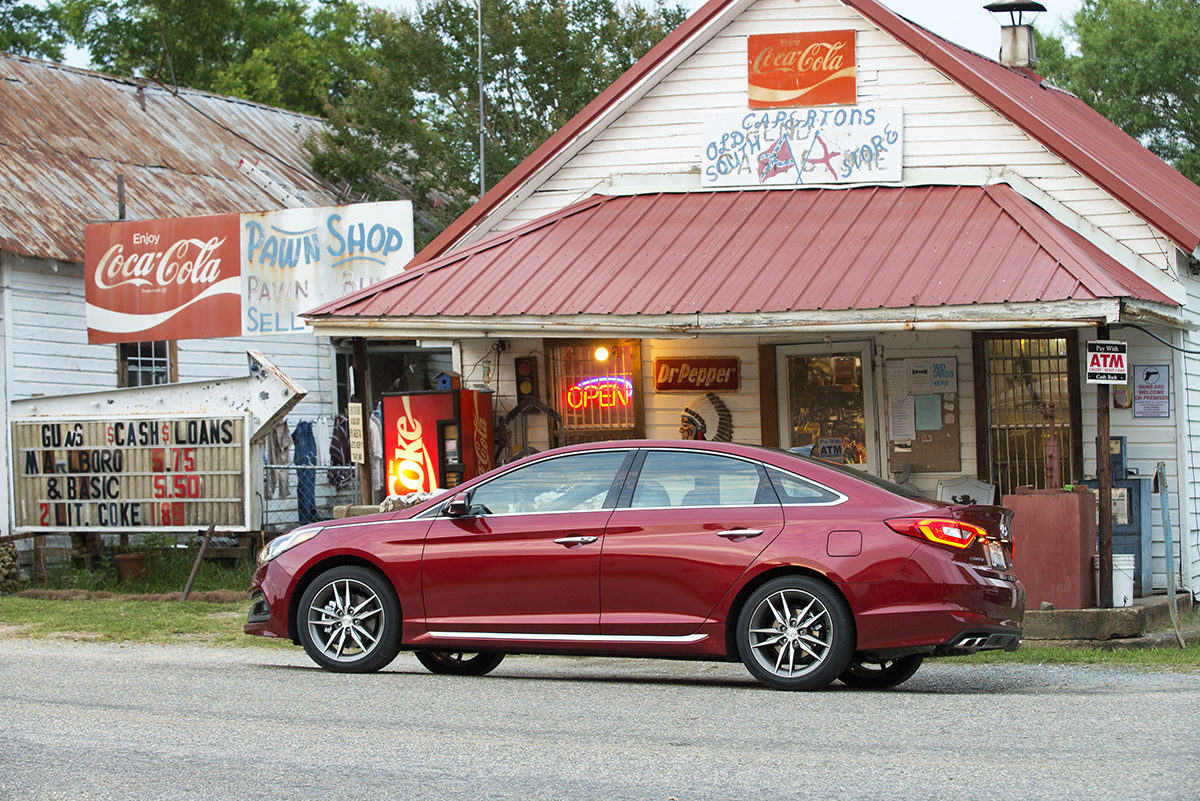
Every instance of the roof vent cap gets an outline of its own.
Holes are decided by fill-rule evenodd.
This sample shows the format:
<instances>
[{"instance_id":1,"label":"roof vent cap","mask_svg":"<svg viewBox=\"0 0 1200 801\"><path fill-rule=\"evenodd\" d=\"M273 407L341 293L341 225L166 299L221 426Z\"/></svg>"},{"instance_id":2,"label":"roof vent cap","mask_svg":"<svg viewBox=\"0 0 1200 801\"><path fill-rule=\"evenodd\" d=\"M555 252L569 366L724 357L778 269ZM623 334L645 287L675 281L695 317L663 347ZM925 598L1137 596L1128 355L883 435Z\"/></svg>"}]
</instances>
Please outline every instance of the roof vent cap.
<instances>
[{"instance_id":1,"label":"roof vent cap","mask_svg":"<svg viewBox=\"0 0 1200 801\"><path fill-rule=\"evenodd\" d=\"M1001 39L1000 62L1006 66L1034 70L1036 58L1032 22L1038 13L1046 11L1045 5L1031 0L999 0L983 7L995 16L1001 25ZM1009 15L1007 25L1001 15L1003 14Z\"/></svg>"}]
</instances>

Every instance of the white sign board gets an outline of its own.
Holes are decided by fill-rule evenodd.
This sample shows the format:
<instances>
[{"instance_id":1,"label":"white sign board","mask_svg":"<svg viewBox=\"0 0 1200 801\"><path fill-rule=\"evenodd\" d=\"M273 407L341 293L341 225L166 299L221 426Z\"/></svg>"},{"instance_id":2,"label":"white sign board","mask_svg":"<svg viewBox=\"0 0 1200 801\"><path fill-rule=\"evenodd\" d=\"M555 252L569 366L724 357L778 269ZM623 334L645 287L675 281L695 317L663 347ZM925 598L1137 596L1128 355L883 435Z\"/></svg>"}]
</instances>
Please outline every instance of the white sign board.
<instances>
[{"instance_id":1,"label":"white sign board","mask_svg":"<svg viewBox=\"0 0 1200 801\"><path fill-rule=\"evenodd\" d=\"M414 255L412 205L410 200L329 207L291 209L241 214L242 334L247 336L308 332L300 314L401 272Z\"/></svg>"},{"instance_id":2,"label":"white sign board","mask_svg":"<svg viewBox=\"0 0 1200 801\"><path fill-rule=\"evenodd\" d=\"M1128 378L1127 343L1116 341L1094 341L1086 343L1086 382L1090 384L1124 384Z\"/></svg>"},{"instance_id":3,"label":"white sign board","mask_svg":"<svg viewBox=\"0 0 1200 801\"><path fill-rule=\"evenodd\" d=\"M1158 364L1156 365L1138 365L1134 367L1133 414L1135 418L1154 418L1165 419L1170 417L1170 364Z\"/></svg>"},{"instance_id":4,"label":"white sign board","mask_svg":"<svg viewBox=\"0 0 1200 801\"><path fill-rule=\"evenodd\" d=\"M724 112L710 115L705 119L702 182L705 187L770 186L808 186L892 182L902 180L903 110L899 107L868 107L852 106Z\"/></svg>"}]
</instances>

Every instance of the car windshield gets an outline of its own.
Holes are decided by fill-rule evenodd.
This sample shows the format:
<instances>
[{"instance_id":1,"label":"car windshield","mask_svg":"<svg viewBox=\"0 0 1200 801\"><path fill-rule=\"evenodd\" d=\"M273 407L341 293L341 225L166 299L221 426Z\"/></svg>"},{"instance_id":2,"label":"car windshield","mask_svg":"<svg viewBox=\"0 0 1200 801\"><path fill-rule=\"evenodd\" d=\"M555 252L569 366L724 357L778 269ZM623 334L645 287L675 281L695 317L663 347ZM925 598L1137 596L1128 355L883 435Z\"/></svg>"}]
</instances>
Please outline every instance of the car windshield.
<instances>
[{"instance_id":1,"label":"car windshield","mask_svg":"<svg viewBox=\"0 0 1200 801\"><path fill-rule=\"evenodd\" d=\"M815 463L861 480L896 495L906 498L925 501L930 501L929 497L891 481L873 475L848 466L806 456L794 452L773 448L766 448L776 453L782 453L791 458L804 463Z\"/></svg>"}]
</instances>

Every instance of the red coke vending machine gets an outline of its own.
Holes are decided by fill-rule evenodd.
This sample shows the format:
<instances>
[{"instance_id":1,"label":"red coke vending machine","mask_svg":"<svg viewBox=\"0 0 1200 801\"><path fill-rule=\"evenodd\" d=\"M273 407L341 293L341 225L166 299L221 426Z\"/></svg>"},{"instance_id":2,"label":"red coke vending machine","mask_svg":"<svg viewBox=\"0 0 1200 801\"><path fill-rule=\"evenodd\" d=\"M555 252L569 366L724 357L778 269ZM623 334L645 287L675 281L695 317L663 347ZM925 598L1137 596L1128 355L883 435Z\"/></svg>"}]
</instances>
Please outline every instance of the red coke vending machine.
<instances>
[{"instance_id":1,"label":"red coke vending machine","mask_svg":"<svg viewBox=\"0 0 1200 801\"><path fill-rule=\"evenodd\" d=\"M493 468L493 422L491 393L455 388L419 392L387 393L382 396L382 421L384 432L385 488L387 495L404 495L416 492L434 492L439 488L448 489ZM439 375L439 385L446 383Z\"/></svg>"}]
</instances>

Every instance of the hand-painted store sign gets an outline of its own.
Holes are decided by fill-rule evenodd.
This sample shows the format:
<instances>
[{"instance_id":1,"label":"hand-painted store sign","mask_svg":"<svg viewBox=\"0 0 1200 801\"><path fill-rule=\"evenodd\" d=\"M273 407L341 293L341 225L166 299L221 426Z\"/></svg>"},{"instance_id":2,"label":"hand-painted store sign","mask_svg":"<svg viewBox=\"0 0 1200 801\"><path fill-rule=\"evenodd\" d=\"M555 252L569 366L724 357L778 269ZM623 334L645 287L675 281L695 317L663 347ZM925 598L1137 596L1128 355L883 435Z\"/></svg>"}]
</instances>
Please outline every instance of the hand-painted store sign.
<instances>
[{"instance_id":1,"label":"hand-painted store sign","mask_svg":"<svg viewBox=\"0 0 1200 801\"><path fill-rule=\"evenodd\" d=\"M749 35L747 56L749 108L761 108L830 105L853 105L856 101L855 30Z\"/></svg>"},{"instance_id":2,"label":"hand-painted store sign","mask_svg":"<svg viewBox=\"0 0 1200 801\"><path fill-rule=\"evenodd\" d=\"M12 429L14 476L14 518L17 531L109 530L114 531L197 529L213 524L224 529L248 529L246 494L249 465L245 440L246 422L243 417L203 417L148 419L127 416L117 419L42 418L13 421Z\"/></svg>"},{"instance_id":3,"label":"hand-painted store sign","mask_svg":"<svg viewBox=\"0 0 1200 801\"><path fill-rule=\"evenodd\" d=\"M737 392L740 388L740 360L735 357L703 357L701 358L655 358L654 363L654 387L657 392Z\"/></svg>"},{"instance_id":4,"label":"hand-painted store sign","mask_svg":"<svg viewBox=\"0 0 1200 801\"><path fill-rule=\"evenodd\" d=\"M86 315L90 343L206 338L301 332L307 330L299 314L400 272L413 255L411 202L399 202L157 220L112 222L86 226L85 243Z\"/></svg>"},{"instance_id":5,"label":"hand-painted store sign","mask_svg":"<svg viewBox=\"0 0 1200 801\"><path fill-rule=\"evenodd\" d=\"M750 186L771 185L794 186L890 182L900 181L902 175L903 111L901 107L867 107L851 106L748 112L726 112L710 115L705 121L705 141L702 165L702 184L706 186Z\"/></svg>"}]
</instances>

